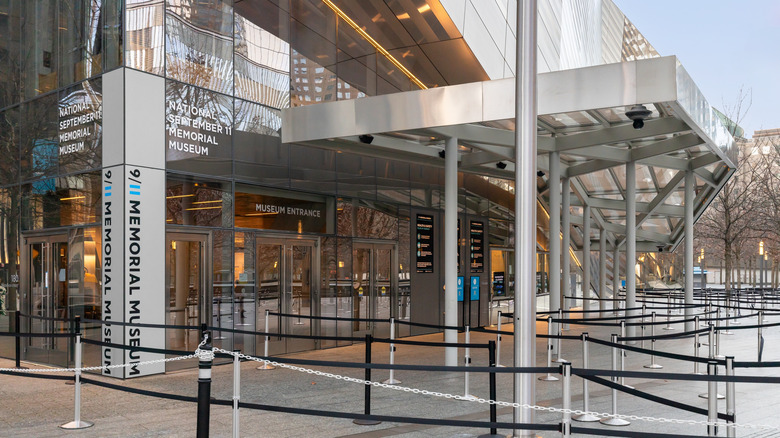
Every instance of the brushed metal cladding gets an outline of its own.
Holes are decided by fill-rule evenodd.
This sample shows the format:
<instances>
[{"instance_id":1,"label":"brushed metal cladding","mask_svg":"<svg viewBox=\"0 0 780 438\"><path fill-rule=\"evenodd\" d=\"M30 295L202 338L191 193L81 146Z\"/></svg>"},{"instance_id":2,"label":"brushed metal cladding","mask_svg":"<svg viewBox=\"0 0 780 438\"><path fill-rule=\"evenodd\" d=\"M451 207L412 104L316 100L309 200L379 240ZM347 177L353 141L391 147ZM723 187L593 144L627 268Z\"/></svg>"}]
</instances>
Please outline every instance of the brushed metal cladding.
<instances>
[{"instance_id":1,"label":"brushed metal cladding","mask_svg":"<svg viewBox=\"0 0 780 438\"><path fill-rule=\"evenodd\" d=\"M482 112L483 120L488 121L509 119L514 117L515 105L514 99L515 93L515 82L514 78L503 79L483 82L482 93L483 93ZM543 76L539 74L539 79Z\"/></svg>"},{"instance_id":2,"label":"brushed metal cladding","mask_svg":"<svg viewBox=\"0 0 780 438\"><path fill-rule=\"evenodd\" d=\"M286 108L282 110L282 140L286 143L359 135L355 127L355 109L354 100L344 100L315 105Z\"/></svg>"}]
</instances>

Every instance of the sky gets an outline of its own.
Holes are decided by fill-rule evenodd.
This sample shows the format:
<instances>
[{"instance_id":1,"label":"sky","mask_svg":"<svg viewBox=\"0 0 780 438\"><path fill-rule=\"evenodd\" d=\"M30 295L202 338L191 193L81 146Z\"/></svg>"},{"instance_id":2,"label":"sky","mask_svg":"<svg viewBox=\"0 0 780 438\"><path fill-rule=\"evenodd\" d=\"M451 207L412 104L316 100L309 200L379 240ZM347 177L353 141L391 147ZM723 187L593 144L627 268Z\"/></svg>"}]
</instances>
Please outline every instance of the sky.
<instances>
[{"instance_id":1,"label":"sky","mask_svg":"<svg viewBox=\"0 0 780 438\"><path fill-rule=\"evenodd\" d=\"M711 105L733 118L742 88L744 94L752 94L752 103L738 121L745 131L745 137L751 137L755 130L780 128L780 0L613 0L662 56L676 55Z\"/></svg>"}]
</instances>

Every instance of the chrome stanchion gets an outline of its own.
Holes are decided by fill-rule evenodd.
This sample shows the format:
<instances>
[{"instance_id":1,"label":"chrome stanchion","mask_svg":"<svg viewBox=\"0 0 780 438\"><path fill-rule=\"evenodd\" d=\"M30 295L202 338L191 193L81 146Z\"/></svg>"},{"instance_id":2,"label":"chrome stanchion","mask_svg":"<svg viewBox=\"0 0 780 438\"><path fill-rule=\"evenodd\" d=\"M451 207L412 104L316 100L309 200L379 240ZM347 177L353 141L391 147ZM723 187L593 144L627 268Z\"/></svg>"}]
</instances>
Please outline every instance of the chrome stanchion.
<instances>
[{"instance_id":1,"label":"chrome stanchion","mask_svg":"<svg viewBox=\"0 0 780 438\"><path fill-rule=\"evenodd\" d=\"M235 438L239 438L240 436L239 404L240 398L240 358L239 356L240 350L234 350L233 361L233 405L232 418L233 422L232 437Z\"/></svg>"},{"instance_id":2,"label":"chrome stanchion","mask_svg":"<svg viewBox=\"0 0 780 438\"><path fill-rule=\"evenodd\" d=\"M709 350L708 355L708 359L715 359L715 326L711 323L709 323L709 329L708 338L709 342L708 349ZM708 392L697 395L701 398L707 399L709 396ZM716 394L717 399L723 399L726 397L720 394Z\"/></svg>"},{"instance_id":3,"label":"chrome stanchion","mask_svg":"<svg viewBox=\"0 0 780 438\"><path fill-rule=\"evenodd\" d=\"M761 362L762 356L762 348L761 350L762 342L762 327L763 315L763 311L759 311L758 314L757 340L757 361Z\"/></svg>"},{"instance_id":4,"label":"chrome stanchion","mask_svg":"<svg viewBox=\"0 0 780 438\"><path fill-rule=\"evenodd\" d=\"M502 313L500 310L498 313L497 329L496 340L496 359L497 367L503 367L500 363L501 343L501 325Z\"/></svg>"},{"instance_id":5,"label":"chrome stanchion","mask_svg":"<svg viewBox=\"0 0 780 438\"><path fill-rule=\"evenodd\" d=\"M717 392L716 381L712 380L708 382L708 398L707 396L708 404L708 423L717 423ZM708 362L708 376L714 376L717 374L717 362ZM708 436L717 436L717 425L713 424L708 424L707 429Z\"/></svg>"},{"instance_id":6,"label":"chrome stanchion","mask_svg":"<svg viewBox=\"0 0 780 438\"><path fill-rule=\"evenodd\" d=\"M571 389L570 385L571 381L571 364L565 361L562 365L562 403L563 411L561 429L562 437L571 437Z\"/></svg>"},{"instance_id":7,"label":"chrome stanchion","mask_svg":"<svg viewBox=\"0 0 780 438\"><path fill-rule=\"evenodd\" d=\"M74 420L58 427L64 429L84 429L93 426L92 422L81 420L81 385L80 381L82 362L82 354L81 333L77 332L75 339L75 370L74 375L75 379L74 390Z\"/></svg>"},{"instance_id":8,"label":"chrome stanchion","mask_svg":"<svg viewBox=\"0 0 780 438\"><path fill-rule=\"evenodd\" d=\"M670 324L670 317L672 309L671 306L671 294L669 294L668 297L667 309L666 316L667 323L666 327L663 328L663 330L674 330L674 329Z\"/></svg>"},{"instance_id":9,"label":"chrome stanchion","mask_svg":"<svg viewBox=\"0 0 780 438\"><path fill-rule=\"evenodd\" d=\"M642 307L641 329L641 334L642 338L644 338L645 334L645 325L646 309L646 305L643 304ZM644 349L645 345L644 344L645 340L641 339L640 344L640 348Z\"/></svg>"},{"instance_id":10,"label":"chrome stanchion","mask_svg":"<svg viewBox=\"0 0 780 438\"><path fill-rule=\"evenodd\" d=\"M616 417L618 409L617 398L617 389L613 388L612 391L612 416L601 420L600 423L611 426L626 426L630 424L629 421ZM612 354L612 367L613 371L617 371L618 365L617 347L613 347ZM617 344L617 334L611 334L611 341L613 344ZM616 383L618 382L617 376L612 376L611 380Z\"/></svg>"},{"instance_id":11,"label":"chrome stanchion","mask_svg":"<svg viewBox=\"0 0 780 438\"><path fill-rule=\"evenodd\" d=\"M720 354L721 340L720 338L721 330L719 330L720 326L720 317L719 319L720 311L720 307L718 313L718 318L716 321L715 345L715 356L713 356L717 359L722 359L725 357L724 356Z\"/></svg>"},{"instance_id":12,"label":"chrome stanchion","mask_svg":"<svg viewBox=\"0 0 780 438\"><path fill-rule=\"evenodd\" d=\"M654 353L655 349L655 333L656 313L652 311L651 328L651 337L653 338L651 341L651 351L653 351L653 354L651 354L651 363L648 365L644 365L644 368L653 369L662 369L663 366L655 362L655 357Z\"/></svg>"},{"instance_id":13,"label":"chrome stanchion","mask_svg":"<svg viewBox=\"0 0 780 438\"><path fill-rule=\"evenodd\" d=\"M264 340L264 357L269 357L269 312L270 312L267 308L265 311L265 319L264 330L266 334ZM275 366L271 365L265 361L264 363L255 369L262 370L270 370L275 369Z\"/></svg>"},{"instance_id":14,"label":"chrome stanchion","mask_svg":"<svg viewBox=\"0 0 780 438\"><path fill-rule=\"evenodd\" d=\"M400 384L401 381L394 379L394 369L391 368L389 378L383 381L382 383L394 385L395 384ZM394 318L390 317L390 340L393 341L395 338L395 327ZM395 346L391 341L390 345L389 358L389 364L392 365L394 364L394 358Z\"/></svg>"},{"instance_id":15,"label":"chrome stanchion","mask_svg":"<svg viewBox=\"0 0 780 438\"><path fill-rule=\"evenodd\" d=\"M620 371L625 371L625 361L626 353L625 349L621 349L620 354ZM626 323L623 319L620 323L621 334L621 338L626 338ZM626 386L632 389L632 387L625 384L625 377L621 375L620 381L621 385ZM619 342L625 347L627 341L623 340Z\"/></svg>"},{"instance_id":16,"label":"chrome stanchion","mask_svg":"<svg viewBox=\"0 0 780 438\"><path fill-rule=\"evenodd\" d=\"M699 317L697 314L694 318L695 331L694 336L694 355L697 359L699 356L699 349L700 345L699 340L699 335L698 331L700 327ZM694 374L701 374L699 371L699 362L694 360Z\"/></svg>"},{"instance_id":17,"label":"chrome stanchion","mask_svg":"<svg viewBox=\"0 0 780 438\"><path fill-rule=\"evenodd\" d=\"M574 421L587 422L592 422L599 421L599 418L589 414L589 404L588 381L587 379L583 378L583 411L584 413L573 417ZM589 369L588 337L588 333L582 333L583 357L583 369Z\"/></svg>"},{"instance_id":18,"label":"chrome stanchion","mask_svg":"<svg viewBox=\"0 0 780 438\"><path fill-rule=\"evenodd\" d=\"M465 387L463 400L474 400L477 398L470 394L469 384L470 384L469 372L467 370L464 374L464 383ZM466 346L465 350L464 365L465 367L469 367L471 362L470 351L470 347ZM465 327L465 342L468 346L470 343L470 328L467 324Z\"/></svg>"},{"instance_id":19,"label":"chrome stanchion","mask_svg":"<svg viewBox=\"0 0 780 438\"><path fill-rule=\"evenodd\" d=\"M552 317L548 315L548 331L547 354L547 368L551 367L552 359ZM538 380L543 381L556 381L559 379L548 372L545 376L539 377Z\"/></svg>"},{"instance_id":20,"label":"chrome stanchion","mask_svg":"<svg viewBox=\"0 0 780 438\"><path fill-rule=\"evenodd\" d=\"M727 437L736 437L736 429L734 425L735 421L735 382L729 380L726 384L726 414L732 417L732 419L727 421ZM733 363L734 363L734 356L726 356L726 376L732 377L735 375Z\"/></svg>"},{"instance_id":21,"label":"chrome stanchion","mask_svg":"<svg viewBox=\"0 0 780 438\"><path fill-rule=\"evenodd\" d=\"M553 362L562 363L566 363L567 361L566 359L562 358L561 353L562 349L562 326L560 321L562 320L562 311L559 307L558 312L558 317L559 321L557 324L558 329L557 333L559 337L558 336L557 343L557 357Z\"/></svg>"},{"instance_id":22,"label":"chrome stanchion","mask_svg":"<svg viewBox=\"0 0 780 438\"><path fill-rule=\"evenodd\" d=\"M197 397L197 421L196 438L208 438L210 432L209 428L210 418L210 401L212 376L213 354L208 354L199 356L198 390ZM208 353L212 353L211 337L211 333L205 330L206 324L204 323L201 330L203 338L206 342L202 350Z\"/></svg>"}]
</instances>

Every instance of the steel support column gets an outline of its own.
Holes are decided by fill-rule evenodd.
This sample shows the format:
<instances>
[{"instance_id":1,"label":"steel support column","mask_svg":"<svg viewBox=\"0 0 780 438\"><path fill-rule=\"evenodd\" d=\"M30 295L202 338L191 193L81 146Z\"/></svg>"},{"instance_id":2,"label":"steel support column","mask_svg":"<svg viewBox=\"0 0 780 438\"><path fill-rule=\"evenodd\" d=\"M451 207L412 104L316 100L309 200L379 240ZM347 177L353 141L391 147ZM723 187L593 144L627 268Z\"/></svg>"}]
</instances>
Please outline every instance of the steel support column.
<instances>
[{"instance_id":1,"label":"steel support column","mask_svg":"<svg viewBox=\"0 0 780 438\"><path fill-rule=\"evenodd\" d=\"M551 312L557 312L561 307L560 269L561 263L561 243L560 239L561 217L560 204L561 206L561 193L560 182L561 178L560 165L560 154L557 152L549 152L549 177L548 181L549 191L549 275L549 306ZM558 323L553 323L553 333L558 333ZM557 354L557 343L553 342L553 354Z\"/></svg>"},{"instance_id":2,"label":"steel support column","mask_svg":"<svg viewBox=\"0 0 780 438\"><path fill-rule=\"evenodd\" d=\"M620 307L618 302L620 285L620 252L616 241L616 245L613 250L613 280L612 284L613 304L613 309L616 309Z\"/></svg>"},{"instance_id":3,"label":"steel support column","mask_svg":"<svg viewBox=\"0 0 780 438\"><path fill-rule=\"evenodd\" d=\"M626 239L626 267L625 271L626 283L626 307L627 309L636 307L636 277L635 273L636 259L636 163L633 161L626 163L626 230L627 234ZM632 325L627 327L627 336L632 337L636 336L636 327ZM635 315L639 313L636 309L625 312L627 316Z\"/></svg>"},{"instance_id":4,"label":"steel support column","mask_svg":"<svg viewBox=\"0 0 780 438\"><path fill-rule=\"evenodd\" d=\"M684 263L684 300L686 305L693 305L694 271L694 265L693 228L694 222L695 176L694 171L690 169L685 172L684 189ZM692 319L694 311L692 307L686 306L685 311L685 319ZM693 330L693 321L689 321L685 323L685 330L689 331Z\"/></svg>"},{"instance_id":5,"label":"steel support column","mask_svg":"<svg viewBox=\"0 0 780 438\"><path fill-rule=\"evenodd\" d=\"M518 34L516 62L515 105L516 128L515 135L516 149L515 164L515 274L514 349L514 367L532 367L536 365L535 315L536 309L535 276L536 240L536 224L537 92L536 76L537 72L537 0L518 0L517 26ZM535 404L535 379L532 373L515 373L514 377L513 400L520 405L530 406ZM518 407L513 409L513 421L517 423L533 423L533 409ZM532 436L534 431L514 430L514 436Z\"/></svg>"},{"instance_id":6,"label":"steel support column","mask_svg":"<svg viewBox=\"0 0 780 438\"><path fill-rule=\"evenodd\" d=\"M444 322L446 326L456 326L458 310L457 293L457 258L458 244L457 227L458 205L458 171L457 167L458 147L458 138L447 138L445 145L445 184L444 245L445 249L444 262L445 282L444 305ZM457 366L457 347L445 347L445 366ZM444 331L444 340L448 343L457 343L457 329Z\"/></svg>"},{"instance_id":7,"label":"steel support column","mask_svg":"<svg viewBox=\"0 0 780 438\"><path fill-rule=\"evenodd\" d=\"M591 309L591 304L589 299L590 293L591 276L590 263L590 252L591 212L591 207L587 205L583 207L583 238L582 261L583 276L582 285L583 310L587 311ZM586 312L583 316L586 318L592 316Z\"/></svg>"},{"instance_id":8,"label":"steel support column","mask_svg":"<svg viewBox=\"0 0 780 438\"><path fill-rule=\"evenodd\" d=\"M571 238L570 225L570 208L571 190L569 178L563 178L562 183L562 199L561 216L562 238L561 249L562 257L562 275L561 298L562 309L567 310L570 308L570 300L563 297L567 296L571 296L571 283L570 279L571 263L569 251ZM568 324L564 323L563 329L568 330Z\"/></svg>"},{"instance_id":9,"label":"steel support column","mask_svg":"<svg viewBox=\"0 0 780 438\"><path fill-rule=\"evenodd\" d=\"M603 313L607 308L605 299L606 297L606 271L607 273L606 258L607 246L606 231L602 229L600 230L599 251L599 285L598 294L601 301L599 301L599 307L602 313L600 316L604 316Z\"/></svg>"}]
</instances>

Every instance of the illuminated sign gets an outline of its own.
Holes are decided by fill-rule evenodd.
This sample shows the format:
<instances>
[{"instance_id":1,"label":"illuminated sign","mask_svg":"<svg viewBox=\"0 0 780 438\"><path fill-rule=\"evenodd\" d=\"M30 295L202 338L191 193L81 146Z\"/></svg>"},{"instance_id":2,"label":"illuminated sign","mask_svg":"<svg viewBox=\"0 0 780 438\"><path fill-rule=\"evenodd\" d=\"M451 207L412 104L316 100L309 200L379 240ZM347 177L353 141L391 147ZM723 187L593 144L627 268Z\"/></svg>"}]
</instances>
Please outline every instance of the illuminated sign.
<instances>
[{"instance_id":1,"label":"illuminated sign","mask_svg":"<svg viewBox=\"0 0 780 438\"><path fill-rule=\"evenodd\" d=\"M432 215L418 214L416 217L416 273L434 273L434 219Z\"/></svg>"}]
</instances>

